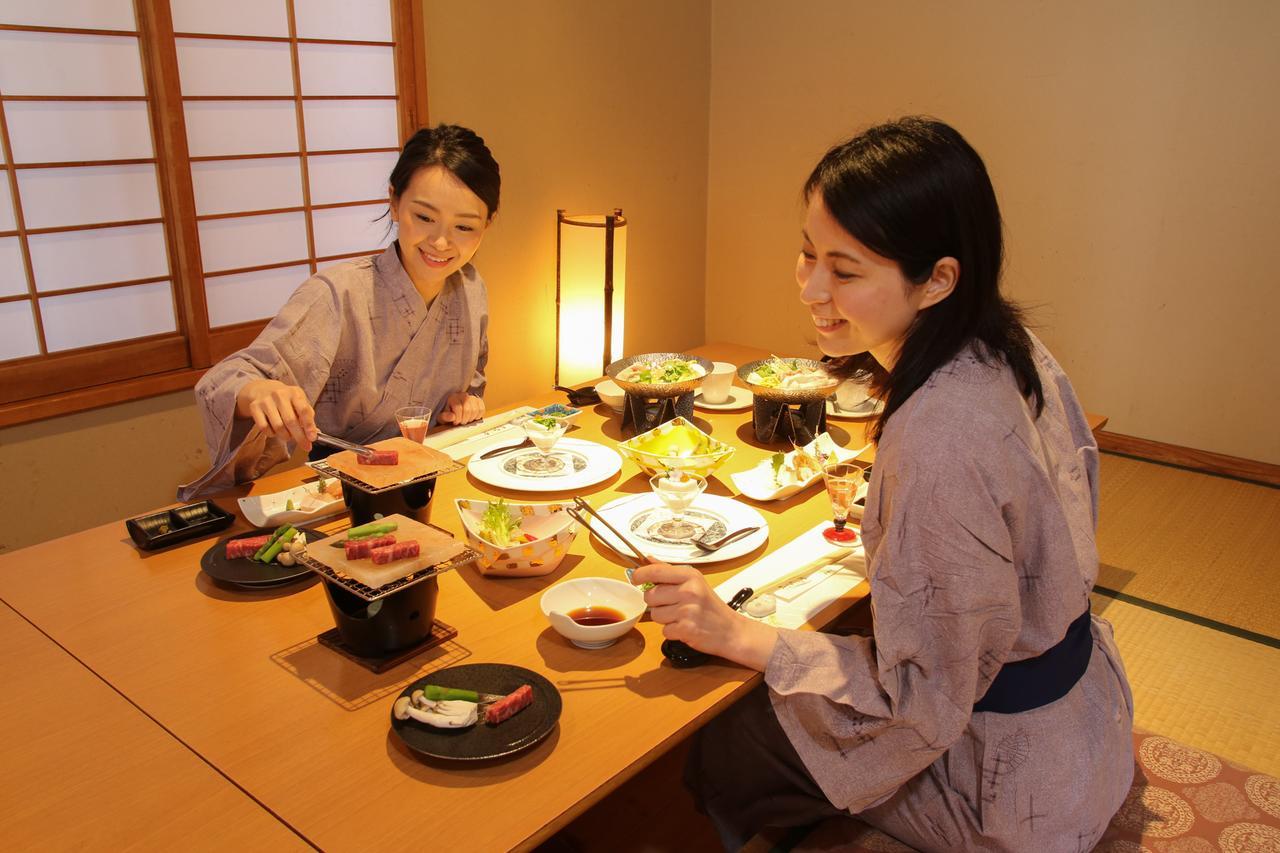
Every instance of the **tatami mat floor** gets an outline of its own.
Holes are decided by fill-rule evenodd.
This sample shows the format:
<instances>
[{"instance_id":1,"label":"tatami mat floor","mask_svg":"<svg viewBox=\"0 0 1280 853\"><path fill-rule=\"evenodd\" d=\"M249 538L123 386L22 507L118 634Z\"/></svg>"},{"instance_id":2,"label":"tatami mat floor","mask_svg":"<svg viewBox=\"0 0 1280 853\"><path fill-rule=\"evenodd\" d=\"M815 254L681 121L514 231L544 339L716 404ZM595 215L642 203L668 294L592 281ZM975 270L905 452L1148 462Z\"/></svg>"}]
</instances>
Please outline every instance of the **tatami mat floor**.
<instances>
[{"instance_id":1,"label":"tatami mat floor","mask_svg":"<svg viewBox=\"0 0 1280 853\"><path fill-rule=\"evenodd\" d=\"M1217 753L1234 762L1280 777L1280 594L1280 490L1103 453L1099 528L1100 576L1092 608L1112 623L1134 694L1137 726ZM720 849L717 838L704 817L696 813L680 779L684 749L678 747L590 810L545 845L542 851L696 851Z\"/></svg>"}]
</instances>

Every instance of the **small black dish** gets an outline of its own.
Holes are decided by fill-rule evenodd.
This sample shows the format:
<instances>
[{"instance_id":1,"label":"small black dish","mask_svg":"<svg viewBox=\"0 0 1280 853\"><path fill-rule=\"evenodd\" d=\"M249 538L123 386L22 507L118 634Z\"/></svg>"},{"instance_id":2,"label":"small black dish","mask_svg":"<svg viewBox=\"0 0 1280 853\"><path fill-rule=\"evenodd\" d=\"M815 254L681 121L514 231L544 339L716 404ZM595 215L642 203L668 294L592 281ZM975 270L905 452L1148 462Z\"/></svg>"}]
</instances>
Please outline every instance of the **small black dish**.
<instances>
[{"instance_id":1,"label":"small black dish","mask_svg":"<svg viewBox=\"0 0 1280 853\"><path fill-rule=\"evenodd\" d=\"M125 522L128 533L137 546L144 550L154 550L190 539L197 538L221 531L231 525L235 516L210 501L206 500L199 502L130 519Z\"/></svg>"},{"instance_id":2,"label":"small black dish","mask_svg":"<svg viewBox=\"0 0 1280 853\"><path fill-rule=\"evenodd\" d=\"M260 528L239 533L221 539L207 550L201 559L201 569L216 580L242 587L256 589L267 588L307 577L312 574L311 570L300 563L290 566L282 566L277 563L264 564L248 558L227 559L225 546L229 540L272 534L276 528ZM300 534L305 535L308 544L326 537L323 533L307 528L298 528Z\"/></svg>"},{"instance_id":3,"label":"small black dish","mask_svg":"<svg viewBox=\"0 0 1280 853\"><path fill-rule=\"evenodd\" d=\"M528 683L535 694L533 703L502 723L490 725L481 720L466 729L436 728L412 719L400 720L391 714L392 729L408 748L425 757L458 761L471 761L504 757L523 751L542 741L554 730L562 710L561 695L550 681L535 672L518 666L501 664L466 664L438 670L406 687L400 695L408 696L426 684L505 695Z\"/></svg>"}]
</instances>

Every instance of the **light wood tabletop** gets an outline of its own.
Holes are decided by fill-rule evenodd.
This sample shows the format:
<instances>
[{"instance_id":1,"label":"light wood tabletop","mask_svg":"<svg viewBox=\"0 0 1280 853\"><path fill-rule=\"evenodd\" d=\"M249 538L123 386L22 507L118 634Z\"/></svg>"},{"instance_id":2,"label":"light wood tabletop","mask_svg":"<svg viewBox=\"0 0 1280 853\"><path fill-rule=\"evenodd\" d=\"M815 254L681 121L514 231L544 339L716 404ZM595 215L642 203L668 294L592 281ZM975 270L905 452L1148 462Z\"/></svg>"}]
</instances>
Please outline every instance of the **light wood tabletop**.
<instances>
[{"instance_id":1,"label":"light wood tabletop","mask_svg":"<svg viewBox=\"0 0 1280 853\"><path fill-rule=\"evenodd\" d=\"M537 605L543 589L569 577L622 577L622 563L583 531L562 564L547 578L490 579L469 567L441 576L437 618L460 629L457 639L377 676L315 642L334 623L318 580L259 593L217 587L200 571L199 562L215 536L153 553L137 551L119 521L0 557L0 597L309 842L325 849L403 849L439 837L480 851L532 847L596 802L759 682L759 675L722 662L680 671L662 659L660 627L646 620L609 649L580 650L552 631ZM509 760L475 767L442 767L418 760L389 730L391 701L408 682L448 665L497 661L529 668L549 679L561 692L564 710L557 728L543 743ZM716 585L829 516L829 504L819 484L787 500L752 504L770 523L769 542L752 554L704 567L706 576ZM708 494L736 496L729 474L749 468L778 449L755 441L749 412L713 413L698 410L697 425L738 449L711 481ZM482 484L463 471L441 477L430 510L430 522L462 537L454 498L497 495L542 502L570 496L506 492ZM583 412L570 436L612 445L623 438L618 417L600 404ZM618 476L580 492L597 506L620 495L648 490L647 477L626 460ZM268 494L295 485L313 472L297 469L269 476L236 493ZM716 344L693 350L712 359L742 363L762 356L754 349ZM865 421L832 421L828 424L837 444L862 448ZM865 582L813 620L820 628L865 593ZM329 533L348 526L342 516L318 527ZM561 398L550 393L526 402L543 405ZM234 511L233 498L218 501ZM240 519L231 533L249 527Z\"/></svg>"},{"instance_id":2,"label":"light wood tabletop","mask_svg":"<svg viewBox=\"0 0 1280 853\"><path fill-rule=\"evenodd\" d=\"M0 849L57 849L308 850L307 844L211 767L7 606L0 605L0 712L5 727L0 749Z\"/></svg>"}]
</instances>

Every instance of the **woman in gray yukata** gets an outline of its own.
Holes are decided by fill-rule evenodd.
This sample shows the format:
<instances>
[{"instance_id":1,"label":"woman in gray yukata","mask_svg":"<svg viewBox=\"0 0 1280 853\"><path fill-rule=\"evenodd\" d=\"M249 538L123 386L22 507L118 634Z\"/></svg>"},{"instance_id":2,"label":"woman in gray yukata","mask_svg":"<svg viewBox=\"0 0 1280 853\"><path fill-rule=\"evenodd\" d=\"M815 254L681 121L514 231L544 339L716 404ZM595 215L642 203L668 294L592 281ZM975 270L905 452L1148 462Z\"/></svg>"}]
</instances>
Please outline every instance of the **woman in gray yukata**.
<instances>
[{"instance_id":1,"label":"woman in gray yukata","mask_svg":"<svg viewBox=\"0 0 1280 853\"><path fill-rule=\"evenodd\" d=\"M196 394L212 464L207 474L178 490L182 501L255 478L290 456L294 446L310 451L318 430L362 444L399 434L394 412L402 406L425 406L432 411L431 423L462 424L482 418L488 348L486 287L471 262L499 206L500 169L481 137L463 127L442 125L419 130L406 144L389 178L390 214L399 238L379 256L354 260L324 269L303 283L253 343L214 366L197 385Z\"/></svg>"},{"instance_id":2,"label":"woman in gray yukata","mask_svg":"<svg viewBox=\"0 0 1280 853\"><path fill-rule=\"evenodd\" d=\"M779 629L731 611L693 568L655 564L636 571L634 581L657 583L645 595L666 636L764 673L764 683L699 733L685 778L729 849L738 849L763 826L796 826L851 813L914 848L928 850L1082 851L1092 848L1125 798L1132 779L1132 698L1109 624L1089 614L1089 594L1097 575L1098 450L1067 376L998 291L1003 251L999 207L982 159L954 129L932 119L910 118L872 128L826 153L805 184L806 211L796 277L823 352L837 358L838 372L870 381L886 406L872 433L878 448L862 525L871 593L870 633L844 636Z\"/></svg>"}]
</instances>

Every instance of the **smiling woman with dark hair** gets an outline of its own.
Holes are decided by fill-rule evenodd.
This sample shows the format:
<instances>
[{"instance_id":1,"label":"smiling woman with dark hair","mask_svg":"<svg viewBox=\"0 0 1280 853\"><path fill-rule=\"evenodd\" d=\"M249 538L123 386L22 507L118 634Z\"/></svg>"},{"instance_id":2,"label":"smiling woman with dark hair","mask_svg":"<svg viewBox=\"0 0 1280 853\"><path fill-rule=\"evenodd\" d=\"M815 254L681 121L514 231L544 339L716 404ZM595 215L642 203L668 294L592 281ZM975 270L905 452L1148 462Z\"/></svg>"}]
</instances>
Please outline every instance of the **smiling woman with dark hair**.
<instances>
[{"instance_id":1,"label":"smiling woman with dark hair","mask_svg":"<svg viewBox=\"0 0 1280 853\"><path fill-rule=\"evenodd\" d=\"M464 423L482 418L488 346L487 288L471 262L499 206L500 168L482 139L468 128L444 125L417 131L406 144L389 178L389 211L398 239L379 256L353 260L322 270L303 283L253 343L214 366L198 383L196 391L212 465L204 477L178 490L182 500L252 479L289 457L293 445L311 449L318 430L363 444L397 434L396 408L421 405L432 411L431 422Z\"/></svg>"},{"instance_id":2,"label":"smiling woman with dark hair","mask_svg":"<svg viewBox=\"0 0 1280 853\"><path fill-rule=\"evenodd\" d=\"M1070 382L998 289L1003 251L999 207L982 159L956 131L935 119L909 118L872 128L829 151L809 176L797 278L823 350L844 374L869 378L887 404L873 430L878 452L862 521L873 616L870 634L845 636L779 629L732 612L693 568L655 564L635 571L634 582L655 582L645 595L666 636L763 672L765 684L704 729L690 756L687 779L729 849L738 849L763 826L791 826L849 812L921 850L1072 850L1092 848L1127 795L1132 775L1132 699L1109 624L1089 613L1089 593L1096 578L1097 448Z\"/></svg>"}]
</instances>

